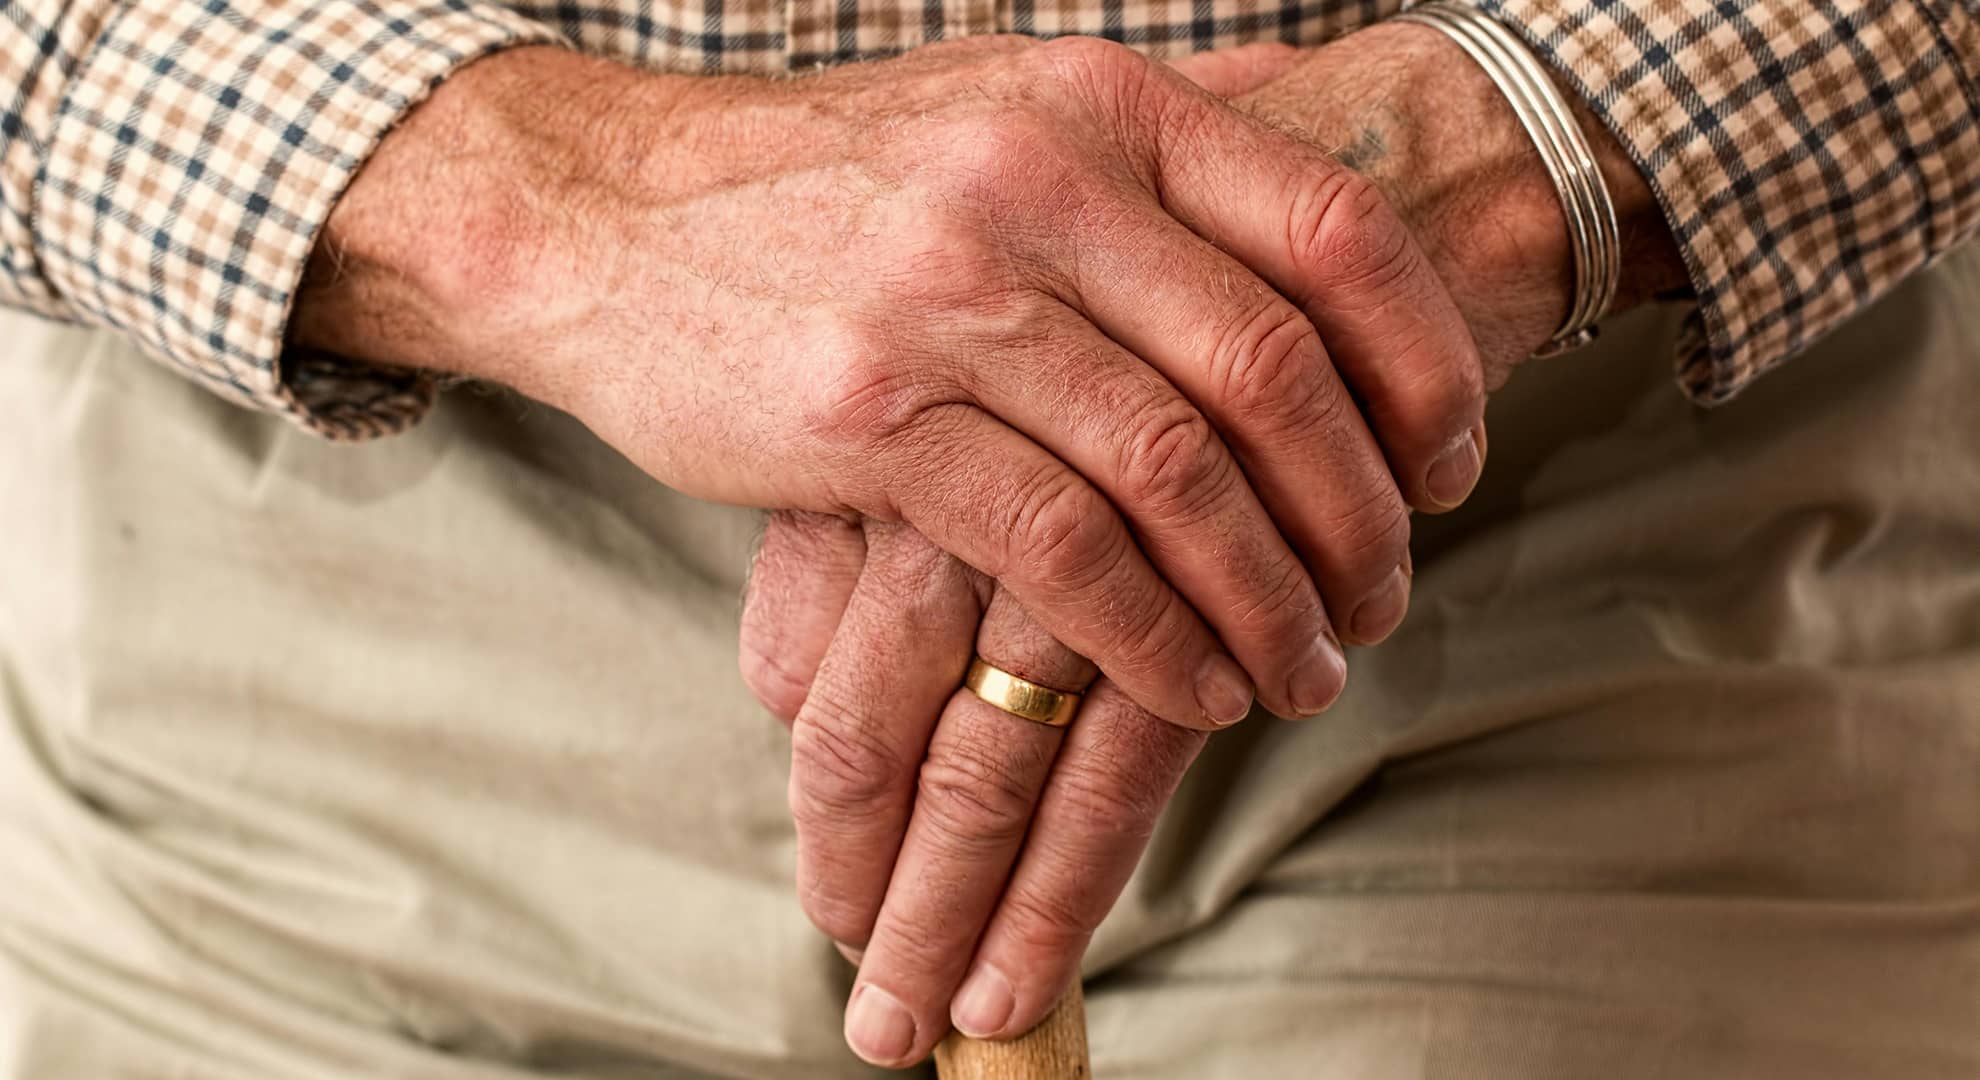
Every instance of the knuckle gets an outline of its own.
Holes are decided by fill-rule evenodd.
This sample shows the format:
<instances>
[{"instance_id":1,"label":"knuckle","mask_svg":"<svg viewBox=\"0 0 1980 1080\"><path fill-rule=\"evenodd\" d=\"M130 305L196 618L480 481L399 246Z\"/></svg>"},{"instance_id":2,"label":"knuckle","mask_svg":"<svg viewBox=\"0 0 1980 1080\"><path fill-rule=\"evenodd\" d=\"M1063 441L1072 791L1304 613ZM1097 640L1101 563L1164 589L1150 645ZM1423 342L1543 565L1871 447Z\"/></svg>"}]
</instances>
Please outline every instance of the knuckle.
<instances>
[{"instance_id":1,"label":"knuckle","mask_svg":"<svg viewBox=\"0 0 1980 1080\"><path fill-rule=\"evenodd\" d=\"M972 110L959 115L944 129L943 138L956 152L951 161L963 163L964 174L996 171L1006 164L1014 151L1021 151L1033 141L1038 133L1022 110L999 108L986 110Z\"/></svg>"},{"instance_id":2,"label":"knuckle","mask_svg":"<svg viewBox=\"0 0 1980 1080\"><path fill-rule=\"evenodd\" d=\"M1336 451L1343 451L1352 445L1356 430L1365 426L1365 420L1343 382L1324 371L1295 387L1288 387L1282 406L1288 414L1287 422L1295 430L1320 436Z\"/></svg>"},{"instance_id":3,"label":"knuckle","mask_svg":"<svg viewBox=\"0 0 1980 1080\"><path fill-rule=\"evenodd\" d=\"M900 799L909 767L882 741L865 733L857 723L821 721L818 717L801 715L792 732L792 767L789 791L790 812L799 824L872 816ZM813 701L814 713L824 708Z\"/></svg>"},{"instance_id":4,"label":"knuckle","mask_svg":"<svg viewBox=\"0 0 1980 1080\"><path fill-rule=\"evenodd\" d=\"M947 216L969 223L971 232L980 237L986 220L994 215L981 212L987 209L1007 210L1019 204L1012 192L1034 192L1042 179L1056 171L1057 155L1047 152L1057 137L1057 131L1023 108L1000 108L987 111L973 111L956 118L944 129L942 168L937 174Z\"/></svg>"},{"instance_id":5,"label":"knuckle","mask_svg":"<svg viewBox=\"0 0 1980 1080\"><path fill-rule=\"evenodd\" d=\"M1211 425L1189 405L1150 410L1123 439L1119 471L1122 500L1127 504L1171 520L1193 521L1229 491L1230 460Z\"/></svg>"},{"instance_id":6,"label":"knuckle","mask_svg":"<svg viewBox=\"0 0 1980 1080\"><path fill-rule=\"evenodd\" d=\"M1096 584L1102 583L1129 554L1126 530L1116 527L1111 509L1095 492L1071 476L1042 483L1021 502L1010 531L1018 547L1021 562L1027 566L1041 588L1075 594L1088 594Z\"/></svg>"},{"instance_id":7,"label":"knuckle","mask_svg":"<svg viewBox=\"0 0 1980 1080\"><path fill-rule=\"evenodd\" d=\"M939 977L969 943L956 940L958 928L944 913L967 908L972 903L968 891L979 885L971 880L945 880L915 882L920 901L908 915L897 917L890 911L883 920L877 920L872 935L885 940L889 968L906 982Z\"/></svg>"},{"instance_id":8,"label":"knuckle","mask_svg":"<svg viewBox=\"0 0 1980 1080\"><path fill-rule=\"evenodd\" d=\"M993 846L1013 843L1021 837L1030 816L1034 793L1013 764L979 750L967 749L958 745L928 759L920 769L916 807L929 813L949 842Z\"/></svg>"},{"instance_id":9,"label":"knuckle","mask_svg":"<svg viewBox=\"0 0 1980 1080\"><path fill-rule=\"evenodd\" d=\"M1173 680L1175 672L1192 670L1200 644L1191 612L1178 594L1169 589L1158 603L1139 603L1123 598L1100 596L1091 608L1093 623L1109 651L1109 671L1116 676L1151 679L1166 683Z\"/></svg>"},{"instance_id":10,"label":"knuckle","mask_svg":"<svg viewBox=\"0 0 1980 1080\"><path fill-rule=\"evenodd\" d=\"M1071 951L1081 946L1097 926L1100 919L1091 913L1076 879L1069 876L1049 887L1041 885L1009 891L1002 901L1012 936L1026 945L1049 952Z\"/></svg>"},{"instance_id":11,"label":"knuckle","mask_svg":"<svg viewBox=\"0 0 1980 1080\"><path fill-rule=\"evenodd\" d=\"M1162 603L1148 607L1145 614L1125 640L1140 643L1139 653L1152 672L1173 672L1191 669L1190 661L1199 645L1190 611L1179 594L1169 590Z\"/></svg>"},{"instance_id":12,"label":"knuckle","mask_svg":"<svg viewBox=\"0 0 1980 1080\"><path fill-rule=\"evenodd\" d=\"M1073 100L1108 127L1119 146L1135 146L1167 126L1168 105L1177 96L1164 90L1182 79L1164 75L1167 69L1125 45L1098 37L1071 35L1052 40L1036 52L1048 78L1054 80Z\"/></svg>"},{"instance_id":13,"label":"knuckle","mask_svg":"<svg viewBox=\"0 0 1980 1080\"><path fill-rule=\"evenodd\" d=\"M972 172L959 175L953 185L966 191L965 197L946 200L944 211L916 221L902 239L903 249L889 276L881 281L895 302L926 305L939 310L969 310L991 304L1011 288L1010 257L1001 239L986 220L991 213L971 213L963 208L982 205L992 192L1009 189L999 179Z\"/></svg>"},{"instance_id":14,"label":"knuckle","mask_svg":"<svg viewBox=\"0 0 1980 1080\"><path fill-rule=\"evenodd\" d=\"M1477 350L1468 333L1442 333L1429 324L1412 325L1409 336L1398 339L1393 354L1407 358L1421 358L1421 362L1401 364L1397 378L1398 395L1412 413L1412 417L1439 431L1466 426L1456 423L1461 418L1470 418L1482 411L1485 396L1482 369L1477 357Z\"/></svg>"},{"instance_id":15,"label":"knuckle","mask_svg":"<svg viewBox=\"0 0 1980 1080\"><path fill-rule=\"evenodd\" d=\"M1037 57L1058 75L1079 81L1114 81L1130 76L1137 76L1149 65L1145 58L1125 45L1096 36L1070 35L1049 40L1036 50Z\"/></svg>"},{"instance_id":16,"label":"knuckle","mask_svg":"<svg viewBox=\"0 0 1980 1080\"><path fill-rule=\"evenodd\" d=\"M1168 795L1167 787L1147 782L1151 778L1136 770L1133 779L1117 768L1105 770L1068 761L1058 767L1053 798L1062 816L1078 822L1084 834L1090 837L1096 851L1119 851L1148 840ZM1133 754L1122 754L1123 759L1133 759Z\"/></svg>"},{"instance_id":17,"label":"knuckle","mask_svg":"<svg viewBox=\"0 0 1980 1080\"><path fill-rule=\"evenodd\" d=\"M1289 642L1297 639L1295 631L1314 617L1315 603L1306 569L1296 559L1288 555L1266 571L1262 586L1248 590L1242 603L1231 614L1236 625L1243 633L1275 636Z\"/></svg>"},{"instance_id":18,"label":"knuckle","mask_svg":"<svg viewBox=\"0 0 1980 1080\"><path fill-rule=\"evenodd\" d=\"M1442 449L1456 433L1467 431L1483 414L1485 406L1484 374L1472 336L1461 324L1454 330L1442 330L1427 320L1417 320L1400 327L1387 351L1399 359L1379 376L1385 383L1367 394L1367 420L1393 451L1413 461L1415 452L1430 454Z\"/></svg>"},{"instance_id":19,"label":"knuckle","mask_svg":"<svg viewBox=\"0 0 1980 1080\"><path fill-rule=\"evenodd\" d=\"M1285 414L1289 404L1310 396L1315 374L1325 354L1316 327L1297 307L1275 294L1266 304L1235 322L1220 339L1212 359L1218 387L1227 406L1240 415Z\"/></svg>"},{"instance_id":20,"label":"knuckle","mask_svg":"<svg viewBox=\"0 0 1980 1080\"><path fill-rule=\"evenodd\" d=\"M1415 268L1416 252L1407 229L1377 185L1367 177L1351 170L1341 169L1323 175L1315 186L1295 200L1289 230L1289 245L1296 265L1309 267L1337 285L1379 290L1402 279Z\"/></svg>"},{"instance_id":21,"label":"knuckle","mask_svg":"<svg viewBox=\"0 0 1980 1080\"><path fill-rule=\"evenodd\" d=\"M959 561L910 528L889 528L885 537L874 545L862 570L862 576L869 581L868 587L879 590L887 599L891 609L918 622L935 615L947 614L955 611L958 599L966 590Z\"/></svg>"},{"instance_id":22,"label":"knuckle","mask_svg":"<svg viewBox=\"0 0 1980 1080\"><path fill-rule=\"evenodd\" d=\"M747 688L761 704L786 725L793 724L809 692L808 681L802 679L783 665L757 641L746 622L739 652L740 674Z\"/></svg>"},{"instance_id":23,"label":"knuckle","mask_svg":"<svg viewBox=\"0 0 1980 1080\"><path fill-rule=\"evenodd\" d=\"M864 947L870 938L876 914L870 907L849 895L839 887L838 876L829 870L818 873L808 873L799 879L798 892L800 907L812 925L832 939L856 948Z\"/></svg>"},{"instance_id":24,"label":"knuckle","mask_svg":"<svg viewBox=\"0 0 1980 1080\"><path fill-rule=\"evenodd\" d=\"M915 362L877 332L844 322L822 334L821 351L833 357L831 377L820 381L804 415L806 430L829 446L864 449L887 442L913 427L929 410L954 399L954 388L941 365Z\"/></svg>"},{"instance_id":25,"label":"knuckle","mask_svg":"<svg viewBox=\"0 0 1980 1080\"><path fill-rule=\"evenodd\" d=\"M1471 417L1481 413L1487 396L1484 367L1477 342L1460 315L1450 329L1440 333L1434 325L1425 325L1425 352L1437 360L1423 365L1416 377L1420 384L1429 386L1434 402L1452 417L1462 416Z\"/></svg>"},{"instance_id":26,"label":"knuckle","mask_svg":"<svg viewBox=\"0 0 1980 1080\"><path fill-rule=\"evenodd\" d=\"M1338 556L1367 564L1374 573L1385 574L1399 561L1408 544L1409 524L1408 510L1392 487L1384 489L1378 486L1344 511L1335 516L1328 526L1334 552Z\"/></svg>"}]
</instances>

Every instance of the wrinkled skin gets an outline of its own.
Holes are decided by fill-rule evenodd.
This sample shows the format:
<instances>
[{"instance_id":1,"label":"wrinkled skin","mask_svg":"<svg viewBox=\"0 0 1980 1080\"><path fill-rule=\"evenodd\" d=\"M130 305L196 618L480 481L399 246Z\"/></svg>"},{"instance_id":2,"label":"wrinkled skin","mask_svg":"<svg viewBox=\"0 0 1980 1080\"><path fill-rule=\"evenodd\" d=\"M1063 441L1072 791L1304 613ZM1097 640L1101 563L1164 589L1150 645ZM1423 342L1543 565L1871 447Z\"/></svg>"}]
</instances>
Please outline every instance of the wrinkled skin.
<instances>
[{"instance_id":1,"label":"wrinkled skin","mask_svg":"<svg viewBox=\"0 0 1980 1080\"><path fill-rule=\"evenodd\" d=\"M1400 617L1409 496L1422 499L1433 460L1480 422L1482 374L1458 308L1378 189L1360 174L1127 49L1093 40L976 39L794 82L654 76L553 50L520 49L468 66L383 144L331 219L330 267L298 307L299 340L355 356L409 361L493 379L567 409L666 484L706 498L902 522L1022 598L1033 615L1153 714L1208 729L1242 718L1255 697L1285 713L1314 714L1338 694L1345 671L1330 609L1358 625ZM412 183L462 192L458 208L417 230L389 195ZM1377 441L1343 378L1399 404ZM1395 480L1383 453L1412 463Z\"/></svg>"},{"instance_id":2,"label":"wrinkled skin","mask_svg":"<svg viewBox=\"0 0 1980 1080\"><path fill-rule=\"evenodd\" d=\"M883 994L913 1018L912 1057L941 1035L947 1019L971 1035L1008 1038L1036 1023L1071 978L1088 939L1119 893L1204 736L1161 723L1105 679L1093 684L1073 729L1063 733L1013 720L955 687L971 651L1046 685L1075 690L1089 685L1095 670L1027 615L1018 599L899 525L783 512L772 517L756 565L743 631L743 674L765 704L795 727L792 793L800 834L799 892L814 920L862 961L847 1028L850 1042L872 1061L900 1062L880 1044L891 1032L863 1017L862 999ZM1438 38L1394 26L1359 34L1348 45L1305 52L1274 46L1195 56L1176 65L1260 117L1361 169L1397 206L1458 302L1477 341L1486 385L1497 386L1556 326L1572 294L1564 227L1552 186L1491 86ZM1605 166L1635 238L1623 306L1682 282L1681 267L1647 193L1611 142ZM1356 388L1378 431L1416 403ZM1377 641L1393 623L1343 631L1350 640ZM1482 426L1473 431L1476 470L1485 450ZM1413 113L1402 104L1435 100L1437 110ZM1412 462L1391 453L1400 482ZM1414 500L1420 510L1448 508L1433 498Z\"/></svg>"},{"instance_id":3,"label":"wrinkled skin","mask_svg":"<svg viewBox=\"0 0 1980 1080\"><path fill-rule=\"evenodd\" d=\"M1377 642L1401 620L1408 598L1407 509L1442 510L1462 500L1483 466L1483 389L1560 317L1559 214L1500 139L1469 155L1400 114L1354 131L1334 117L1375 117L1400 71L1375 70L1267 46L1190 60L1189 72L1217 95L1116 45L979 38L793 81L659 76L557 50L516 49L467 65L387 137L330 216L290 324L296 345L500 382L570 411L662 482L707 498L803 511L772 522L745 622L745 679L795 729L792 791L804 908L834 940L866 950L847 1030L867 1058L898 1065L924 1057L950 1020L988 1036L1022 1031L1051 1005L1204 735L1260 704L1287 716L1324 710L1346 678L1339 641ZM1071 732L1028 727L954 690L971 650L1044 683L1092 690ZM1489 96L1443 95L1446 132L1476 127ZM1538 205L1539 233L1499 228Z\"/></svg>"}]
</instances>

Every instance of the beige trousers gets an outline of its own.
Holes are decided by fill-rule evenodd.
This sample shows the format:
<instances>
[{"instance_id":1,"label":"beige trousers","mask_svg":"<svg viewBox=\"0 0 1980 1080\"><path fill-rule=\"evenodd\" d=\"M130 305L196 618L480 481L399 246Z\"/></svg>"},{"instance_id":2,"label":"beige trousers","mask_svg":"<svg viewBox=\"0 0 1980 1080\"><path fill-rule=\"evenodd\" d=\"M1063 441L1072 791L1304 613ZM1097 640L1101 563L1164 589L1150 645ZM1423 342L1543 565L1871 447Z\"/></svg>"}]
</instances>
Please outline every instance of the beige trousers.
<instances>
[{"instance_id":1,"label":"beige trousers","mask_svg":"<svg viewBox=\"0 0 1980 1080\"><path fill-rule=\"evenodd\" d=\"M838 1035L848 971L792 900L785 732L750 701L736 674L737 596L757 518L661 490L558 414L499 394L458 391L414 434L362 447L330 446L214 400L141 360L117 338L4 317L0 363L0 1075L31 1080L863 1076ZM1549 1078L1980 1077L1980 250L1928 273L1723 411L1695 411L1667 381L1668 312L1612 324L1603 348L1529 368L1494 402L1486 483L1462 513L1419 522L1415 610L1391 643L1353 656L1350 690L1330 715L1302 724L1256 723L1213 739L1088 958L1092 1045L1100 1077Z\"/></svg>"}]
</instances>

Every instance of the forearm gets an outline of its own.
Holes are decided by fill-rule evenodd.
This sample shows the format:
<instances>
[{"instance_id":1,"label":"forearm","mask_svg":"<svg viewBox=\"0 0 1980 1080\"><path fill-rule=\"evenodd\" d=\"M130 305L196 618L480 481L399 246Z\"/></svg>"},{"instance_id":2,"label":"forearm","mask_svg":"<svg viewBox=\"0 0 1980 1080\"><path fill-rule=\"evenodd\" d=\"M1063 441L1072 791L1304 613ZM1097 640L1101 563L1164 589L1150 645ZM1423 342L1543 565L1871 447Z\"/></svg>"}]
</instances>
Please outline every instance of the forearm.
<instances>
[{"instance_id":1,"label":"forearm","mask_svg":"<svg viewBox=\"0 0 1980 1080\"><path fill-rule=\"evenodd\" d=\"M605 223L587 207L606 185L617 190L638 176L663 177L658 169L620 167L633 157L664 166L650 148L677 133L668 120L692 83L557 49L525 48L494 55L462 69L383 141L332 211L311 256L289 329L293 343L358 360L491 380L553 401L561 390L555 370L531 360L545 343L541 326L556 319L559 299L593 270L584 260L611 258L610 246L587 243L582 234Z\"/></svg>"}]
</instances>

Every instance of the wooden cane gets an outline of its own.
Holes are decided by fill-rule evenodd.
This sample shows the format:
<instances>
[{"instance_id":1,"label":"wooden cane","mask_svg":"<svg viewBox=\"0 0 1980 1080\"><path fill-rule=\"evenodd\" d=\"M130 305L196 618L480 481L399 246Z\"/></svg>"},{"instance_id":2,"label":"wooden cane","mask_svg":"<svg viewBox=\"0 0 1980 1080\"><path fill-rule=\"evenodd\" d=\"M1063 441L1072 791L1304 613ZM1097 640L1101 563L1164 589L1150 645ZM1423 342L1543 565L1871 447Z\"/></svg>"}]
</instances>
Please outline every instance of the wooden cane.
<instances>
[{"instance_id":1,"label":"wooden cane","mask_svg":"<svg viewBox=\"0 0 1980 1080\"><path fill-rule=\"evenodd\" d=\"M1031 1031L1014 1040L1001 1042L972 1039L953 1032L934 1050L940 1080L1088 1080L1091 1074L1082 991L1077 979L1050 1014Z\"/></svg>"}]
</instances>

